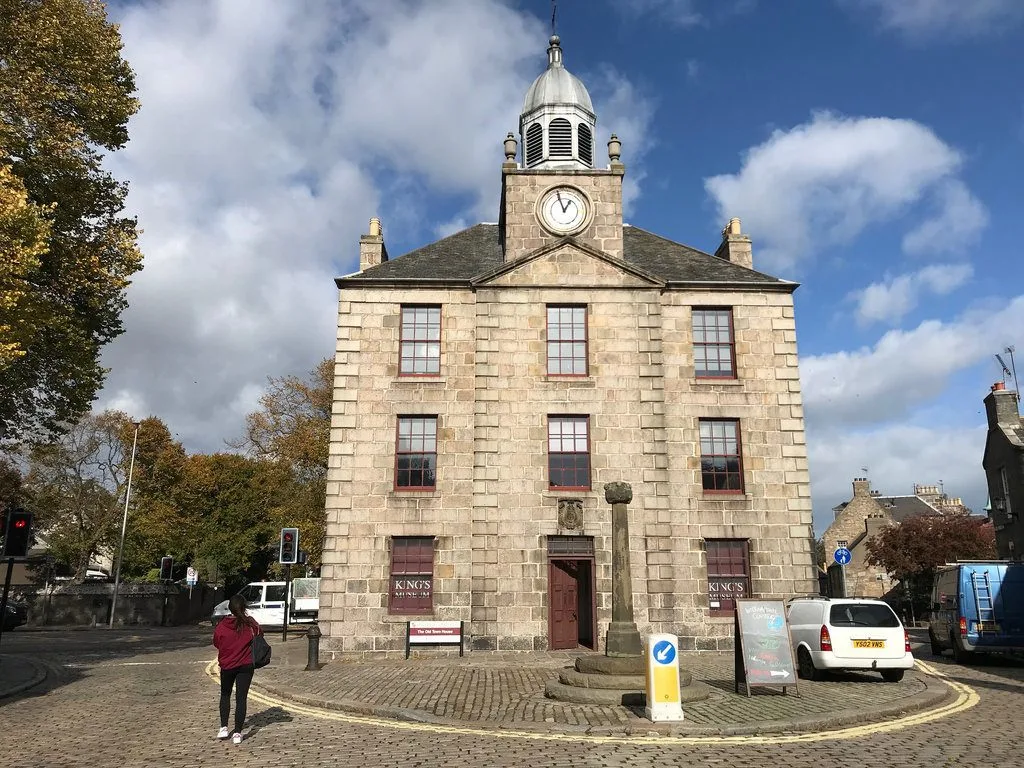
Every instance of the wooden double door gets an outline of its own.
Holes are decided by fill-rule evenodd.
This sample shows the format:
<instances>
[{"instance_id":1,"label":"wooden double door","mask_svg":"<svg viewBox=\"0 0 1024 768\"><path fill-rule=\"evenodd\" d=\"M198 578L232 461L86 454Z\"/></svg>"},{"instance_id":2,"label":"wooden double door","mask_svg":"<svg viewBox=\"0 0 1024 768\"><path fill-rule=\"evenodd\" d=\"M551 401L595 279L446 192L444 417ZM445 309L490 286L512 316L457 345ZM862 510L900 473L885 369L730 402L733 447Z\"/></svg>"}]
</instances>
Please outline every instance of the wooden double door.
<instances>
[{"instance_id":1,"label":"wooden double door","mask_svg":"<svg viewBox=\"0 0 1024 768\"><path fill-rule=\"evenodd\" d=\"M550 650L575 649L581 646L596 650L596 602L594 564L592 558L550 557L549 562L549 646Z\"/></svg>"}]
</instances>

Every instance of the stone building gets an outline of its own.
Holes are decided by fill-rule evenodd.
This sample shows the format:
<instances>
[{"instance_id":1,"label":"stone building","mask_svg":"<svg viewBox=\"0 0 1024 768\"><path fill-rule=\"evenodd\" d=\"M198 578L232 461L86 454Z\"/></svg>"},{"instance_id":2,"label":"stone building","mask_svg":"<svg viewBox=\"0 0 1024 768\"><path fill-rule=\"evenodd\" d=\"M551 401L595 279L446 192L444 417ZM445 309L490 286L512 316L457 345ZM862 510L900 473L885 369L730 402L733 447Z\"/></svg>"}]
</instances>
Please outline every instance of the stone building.
<instances>
[{"instance_id":1,"label":"stone building","mask_svg":"<svg viewBox=\"0 0 1024 768\"><path fill-rule=\"evenodd\" d=\"M988 428L983 461L987 481L991 508L989 514L994 526L997 552L1000 558L1018 560L1024 558L1024 522L1020 519L1024 508L1024 423L1019 414L1017 392L1006 390L1002 383L996 383L985 400Z\"/></svg>"},{"instance_id":2,"label":"stone building","mask_svg":"<svg viewBox=\"0 0 1024 768\"><path fill-rule=\"evenodd\" d=\"M320 617L328 650L400 653L408 619L462 619L472 650L602 649L610 613L610 517L602 486L615 480L631 483L630 546L636 621L640 630L678 633L684 648L731 648L734 597L803 595L813 589L811 511L793 303L796 284L753 270L751 241L734 218L713 255L623 223L621 143L613 134L605 168L595 165L596 116L585 86L564 68L559 39L551 38L546 69L527 92L517 138L506 136L498 223L479 224L394 259L389 256L377 218L360 241L360 272L336 279L340 294Z\"/></svg>"},{"instance_id":3,"label":"stone building","mask_svg":"<svg viewBox=\"0 0 1024 768\"><path fill-rule=\"evenodd\" d=\"M902 523L908 519L921 515L952 514L971 514L971 510L964 505L961 498L948 496L938 485L913 484L913 494L886 496L879 491L871 490L868 478L853 478L853 498L834 507L835 520L822 536L827 566L833 564L833 553L840 546L850 549L852 558L850 563L844 567L846 594L852 596L881 597L887 594L897 582L891 579L884 568L867 564L867 544L875 535L888 526Z\"/></svg>"}]
</instances>

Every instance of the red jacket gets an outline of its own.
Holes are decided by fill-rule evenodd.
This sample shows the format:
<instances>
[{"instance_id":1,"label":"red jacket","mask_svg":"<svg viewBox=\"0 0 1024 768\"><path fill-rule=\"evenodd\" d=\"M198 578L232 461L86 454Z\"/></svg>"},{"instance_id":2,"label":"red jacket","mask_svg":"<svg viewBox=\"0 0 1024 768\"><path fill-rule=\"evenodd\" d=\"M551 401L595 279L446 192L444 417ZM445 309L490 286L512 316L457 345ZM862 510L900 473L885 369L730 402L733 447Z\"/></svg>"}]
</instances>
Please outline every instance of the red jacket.
<instances>
[{"instance_id":1,"label":"red jacket","mask_svg":"<svg viewBox=\"0 0 1024 768\"><path fill-rule=\"evenodd\" d=\"M246 617L246 623L240 630L236 631L236 619L232 616L228 616L217 624L214 634L213 643L218 650L218 661L221 669L232 669L253 665L252 642L254 635L262 634L262 629L253 617Z\"/></svg>"}]
</instances>

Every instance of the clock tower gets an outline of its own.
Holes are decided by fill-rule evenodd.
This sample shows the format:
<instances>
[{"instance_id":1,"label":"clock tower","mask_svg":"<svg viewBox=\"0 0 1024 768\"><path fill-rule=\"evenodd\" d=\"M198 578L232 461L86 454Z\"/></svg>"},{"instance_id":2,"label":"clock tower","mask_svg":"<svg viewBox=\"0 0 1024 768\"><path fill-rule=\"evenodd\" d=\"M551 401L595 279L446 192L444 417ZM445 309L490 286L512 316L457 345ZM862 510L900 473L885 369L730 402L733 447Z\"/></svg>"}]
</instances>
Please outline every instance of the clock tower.
<instances>
[{"instance_id":1,"label":"clock tower","mask_svg":"<svg viewBox=\"0 0 1024 768\"><path fill-rule=\"evenodd\" d=\"M552 36L549 41L547 69L535 80L527 93L520 119L521 162L517 161L517 140L510 132L505 140L505 161L502 166L503 184L499 222L504 262L512 262L566 237L617 258L623 255L622 212L622 183L625 167L620 161L620 141L613 135L608 143L609 165L603 169L594 166L596 117L589 94L581 81L565 69L559 36Z\"/></svg>"}]
</instances>

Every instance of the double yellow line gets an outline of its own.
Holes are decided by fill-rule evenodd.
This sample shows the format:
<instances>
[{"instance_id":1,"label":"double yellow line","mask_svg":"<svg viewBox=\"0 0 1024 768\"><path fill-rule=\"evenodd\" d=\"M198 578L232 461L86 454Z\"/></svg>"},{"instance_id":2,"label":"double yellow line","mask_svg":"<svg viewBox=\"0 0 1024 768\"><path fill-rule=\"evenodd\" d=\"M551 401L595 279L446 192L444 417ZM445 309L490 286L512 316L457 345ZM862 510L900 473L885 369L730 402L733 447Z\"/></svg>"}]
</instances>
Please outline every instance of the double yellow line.
<instances>
[{"instance_id":1,"label":"double yellow line","mask_svg":"<svg viewBox=\"0 0 1024 768\"><path fill-rule=\"evenodd\" d=\"M877 723L866 724L826 731L795 734L732 736L661 736L597 736L568 733L549 733L504 729L489 729L467 726L421 723L342 713L304 705L278 698L256 690L250 691L250 698L268 705L280 707L294 714L306 715L315 718L364 726L373 726L405 731L549 741L600 743L655 743L659 745L694 745L715 746L789 744L849 739L897 731L938 720L971 708L979 702L979 694L969 686L951 679L929 664L917 660L917 667L925 674L940 680L954 691L956 698L951 702L940 707ZM216 662L211 662L205 670L212 679L219 679Z\"/></svg>"}]
</instances>

